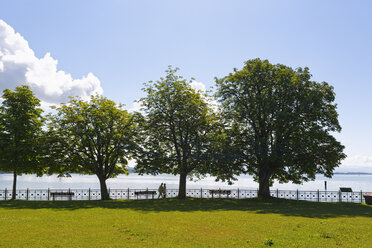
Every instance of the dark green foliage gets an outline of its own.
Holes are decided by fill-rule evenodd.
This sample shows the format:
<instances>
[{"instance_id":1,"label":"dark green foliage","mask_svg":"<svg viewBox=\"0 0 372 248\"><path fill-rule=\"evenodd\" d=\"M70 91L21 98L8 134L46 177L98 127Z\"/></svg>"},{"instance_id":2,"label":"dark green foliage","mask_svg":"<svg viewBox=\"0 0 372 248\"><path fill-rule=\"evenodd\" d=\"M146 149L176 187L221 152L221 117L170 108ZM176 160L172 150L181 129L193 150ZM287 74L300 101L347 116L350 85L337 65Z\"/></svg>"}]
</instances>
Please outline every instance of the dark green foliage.
<instances>
[{"instance_id":1,"label":"dark green foliage","mask_svg":"<svg viewBox=\"0 0 372 248\"><path fill-rule=\"evenodd\" d=\"M15 193L16 189L17 175L21 175L24 173L35 173L39 175L42 174L42 167L40 163L40 151L39 146L42 135L42 131L43 119L41 115L43 111L39 108L40 104L40 100L36 98L28 86L19 86L13 91L8 89L4 90L2 96L3 100L2 105L0 108L0 170L9 172L13 172L14 176L12 199L15 199L16 195Z\"/></svg>"},{"instance_id":2,"label":"dark green foliage","mask_svg":"<svg viewBox=\"0 0 372 248\"><path fill-rule=\"evenodd\" d=\"M225 170L234 170L254 175L260 184L259 195L265 197L269 196L269 187L275 178L281 182L291 181L297 183L313 179L316 173L321 173L327 176L331 176L334 170L346 156L343 152L344 147L331 134L341 130L338 120L338 115L336 111L335 96L332 86L325 82L319 83L311 80L311 75L308 68L293 69L281 64L274 65L265 60L256 59L247 61L242 70L237 70L222 79L216 79L218 89L217 96L222 105L224 117L226 121L226 132L225 147L227 151L223 161L227 164Z\"/></svg>"},{"instance_id":3,"label":"dark green foliage","mask_svg":"<svg viewBox=\"0 0 372 248\"><path fill-rule=\"evenodd\" d=\"M141 99L141 103L146 114L142 121L142 133L141 150L138 151L136 156L137 164L136 169L140 174L147 173L153 174L164 173L176 175L180 175L179 194L180 199L186 197L186 177L203 175L207 172L208 162L208 150L214 136L213 134L217 124L216 116L208 104L206 95L199 91L192 89L188 82L180 76L176 75L177 70L170 67L166 72L166 77L161 79L155 83L151 82L145 85L144 91L148 94L145 98Z\"/></svg>"},{"instance_id":4,"label":"dark green foliage","mask_svg":"<svg viewBox=\"0 0 372 248\"><path fill-rule=\"evenodd\" d=\"M134 139L136 132L136 124L134 115L130 114L125 110L123 110L121 105L118 106L112 101L100 96L91 96L90 101L85 101L78 99L73 99L67 104L62 104L61 107L56 108L57 114L50 116L48 136L47 143L51 151L49 159L50 173L58 173L63 174L70 173L95 174L99 178L101 186L101 196L104 200L109 199L106 183L107 178L111 178L123 173L128 173L126 169L127 162L130 157L135 146Z\"/></svg>"},{"instance_id":5,"label":"dark green foliage","mask_svg":"<svg viewBox=\"0 0 372 248\"><path fill-rule=\"evenodd\" d=\"M270 238L268 239L264 242L264 245L269 246L273 246L274 244L273 240Z\"/></svg>"}]
</instances>

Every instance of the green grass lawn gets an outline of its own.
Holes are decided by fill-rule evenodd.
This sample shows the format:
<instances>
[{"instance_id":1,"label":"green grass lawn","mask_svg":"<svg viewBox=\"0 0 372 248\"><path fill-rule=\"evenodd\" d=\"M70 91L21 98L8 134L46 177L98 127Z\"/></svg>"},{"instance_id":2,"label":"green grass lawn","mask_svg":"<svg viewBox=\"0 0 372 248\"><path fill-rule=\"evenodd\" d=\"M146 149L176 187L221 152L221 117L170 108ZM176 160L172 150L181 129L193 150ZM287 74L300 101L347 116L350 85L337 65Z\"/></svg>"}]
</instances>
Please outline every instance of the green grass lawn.
<instances>
[{"instance_id":1,"label":"green grass lawn","mask_svg":"<svg viewBox=\"0 0 372 248\"><path fill-rule=\"evenodd\" d=\"M54 202L40 201L0 201L0 247L34 248L49 247L167 247L268 247L345 247L372 247L372 206L348 203L317 203L276 199L265 201L254 199L235 200L231 199L189 199L185 200L165 199L166 200L78 201L58 201Z\"/></svg>"}]
</instances>

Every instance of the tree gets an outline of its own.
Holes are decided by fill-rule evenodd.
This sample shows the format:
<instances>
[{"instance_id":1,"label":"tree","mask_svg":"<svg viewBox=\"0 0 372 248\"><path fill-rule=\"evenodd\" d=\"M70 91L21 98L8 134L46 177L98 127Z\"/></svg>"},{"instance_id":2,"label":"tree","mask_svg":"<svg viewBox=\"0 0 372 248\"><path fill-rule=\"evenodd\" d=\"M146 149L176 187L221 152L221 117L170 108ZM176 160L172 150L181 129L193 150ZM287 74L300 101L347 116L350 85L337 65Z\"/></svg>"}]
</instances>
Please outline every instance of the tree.
<instances>
[{"instance_id":1,"label":"tree","mask_svg":"<svg viewBox=\"0 0 372 248\"><path fill-rule=\"evenodd\" d=\"M50 115L49 128L49 143L51 151L50 160L50 173L75 173L97 175L100 182L101 196L102 201L110 199L106 183L107 179L117 176L119 174L128 174L126 167L128 160L131 156L135 146L134 140L137 125L135 121L135 116L122 109L122 105L116 105L116 103L103 97L98 96L91 96L90 101L84 101L78 98L71 99L68 104L63 104L56 109L58 113Z\"/></svg>"},{"instance_id":2,"label":"tree","mask_svg":"<svg viewBox=\"0 0 372 248\"><path fill-rule=\"evenodd\" d=\"M307 67L295 69L279 64L273 65L266 60L254 59L246 62L242 70L234 69L234 72L221 79L216 78L217 88L217 96L222 105L224 116L227 121L226 134L229 138L230 153L228 163L231 169L251 174L259 183L259 197L270 197L269 188L275 179L282 183L290 181L297 183L315 179L315 173L321 173L330 178L334 170L346 156L343 152L344 147L331 134L335 132L340 132L341 128L338 121L338 115L336 111L335 96L332 86L325 82L319 83L311 80L311 75Z\"/></svg>"},{"instance_id":3,"label":"tree","mask_svg":"<svg viewBox=\"0 0 372 248\"><path fill-rule=\"evenodd\" d=\"M39 159L38 145L42 134L43 117L42 116L42 109L39 108L40 104L40 100L36 98L28 86L17 86L14 91L8 89L4 90L2 95L3 101L0 110L0 168L1 170L13 173L13 180L12 199L16 199L16 193L17 175L21 175L24 173L35 173L39 175L42 174L42 168Z\"/></svg>"},{"instance_id":4,"label":"tree","mask_svg":"<svg viewBox=\"0 0 372 248\"><path fill-rule=\"evenodd\" d=\"M176 175L180 175L179 184L179 198L186 198L186 184L187 176L195 176L204 175L208 169L207 153L216 121L216 117L207 102L207 98L202 92L194 90L186 80L181 77L176 75L177 69L168 68L166 77L154 83L150 81L143 89L148 95L140 100L146 114L143 120L142 127L142 137L143 137L141 149L137 152L136 157L137 164L135 169L141 174L147 173L155 175L159 173L164 173Z\"/></svg>"}]
</instances>

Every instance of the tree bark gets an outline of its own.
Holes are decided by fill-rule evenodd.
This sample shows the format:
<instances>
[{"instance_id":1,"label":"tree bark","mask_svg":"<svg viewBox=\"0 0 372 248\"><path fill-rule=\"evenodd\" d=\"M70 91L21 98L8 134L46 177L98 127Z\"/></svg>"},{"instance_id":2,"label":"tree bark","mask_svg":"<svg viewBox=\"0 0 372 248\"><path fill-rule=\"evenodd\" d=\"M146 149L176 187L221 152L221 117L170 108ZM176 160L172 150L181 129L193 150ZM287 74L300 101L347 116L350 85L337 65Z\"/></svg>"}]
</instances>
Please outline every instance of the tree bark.
<instances>
[{"instance_id":1,"label":"tree bark","mask_svg":"<svg viewBox=\"0 0 372 248\"><path fill-rule=\"evenodd\" d=\"M14 171L13 178L13 183L12 194L12 198L10 199L15 200L16 198L16 189L17 179L17 175L16 171Z\"/></svg>"},{"instance_id":2,"label":"tree bark","mask_svg":"<svg viewBox=\"0 0 372 248\"><path fill-rule=\"evenodd\" d=\"M259 173L259 184L258 197L261 198L270 198L270 178L271 174L269 170L267 169L261 169Z\"/></svg>"},{"instance_id":3,"label":"tree bark","mask_svg":"<svg viewBox=\"0 0 372 248\"><path fill-rule=\"evenodd\" d=\"M110 198L107 187L106 183L106 179L104 177L98 176L100 183L101 199L102 200L110 200Z\"/></svg>"},{"instance_id":4,"label":"tree bark","mask_svg":"<svg viewBox=\"0 0 372 248\"><path fill-rule=\"evenodd\" d=\"M187 173L182 173L180 174L179 187L179 191L178 198L183 199L187 198L186 197L186 181Z\"/></svg>"}]
</instances>

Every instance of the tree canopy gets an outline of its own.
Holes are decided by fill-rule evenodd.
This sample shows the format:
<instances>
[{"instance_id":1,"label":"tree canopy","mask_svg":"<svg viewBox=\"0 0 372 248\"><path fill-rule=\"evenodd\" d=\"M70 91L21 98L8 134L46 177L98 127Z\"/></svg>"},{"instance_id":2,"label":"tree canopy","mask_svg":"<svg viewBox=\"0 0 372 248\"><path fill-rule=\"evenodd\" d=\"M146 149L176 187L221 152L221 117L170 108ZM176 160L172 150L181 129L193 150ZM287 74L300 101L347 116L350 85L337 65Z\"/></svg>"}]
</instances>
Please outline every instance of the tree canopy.
<instances>
[{"instance_id":1,"label":"tree canopy","mask_svg":"<svg viewBox=\"0 0 372 248\"><path fill-rule=\"evenodd\" d=\"M135 116L129 113L116 103L101 96L91 96L90 101L84 101L78 98L75 98L57 108L57 113L49 116L48 131L49 136L48 143L51 149L49 160L50 173L69 173L96 174L100 182L101 190L101 199L105 200L109 199L106 180L121 174L128 174L126 166L135 146L134 138L136 134L137 125L135 121Z\"/></svg>"},{"instance_id":2,"label":"tree canopy","mask_svg":"<svg viewBox=\"0 0 372 248\"><path fill-rule=\"evenodd\" d=\"M247 61L241 70L234 69L234 72L220 79L216 79L217 89L217 96L222 106L224 118L226 122L226 134L228 143L225 147L229 148L224 161L230 170L239 171L253 175L259 183L259 196L268 197L270 193L269 188L275 178L280 182L289 182L299 183L315 178L315 173L321 173L329 177L345 156L343 152L344 146L331 135L335 132L340 132L341 128L338 121L333 87L325 82L319 83L311 80L311 75L307 67L294 69L280 64L273 65L266 60L255 59Z\"/></svg>"},{"instance_id":3,"label":"tree canopy","mask_svg":"<svg viewBox=\"0 0 372 248\"><path fill-rule=\"evenodd\" d=\"M179 197L182 198L186 197L186 182L187 176L198 175L204 175L207 171L208 165L207 156L208 150L217 120L215 115L212 109L209 105L206 97L203 93L192 88L189 83L181 76L176 75L177 69L168 68L166 77L159 80L160 81L146 83L143 90L148 94L141 101L145 115L141 124L142 128L142 135L141 148L137 153L136 157L137 163L136 169L140 174L147 173L151 174L166 173L176 175L180 175L179 188Z\"/></svg>"},{"instance_id":4,"label":"tree canopy","mask_svg":"<svg viewBox=\"0 0 372 248\"><path fill-rule=\"evenodd\" d=\"M43 173L43 169L40 163L40 157L39 142L42 135L42 129L43 121L42 114L43 110L39 108L40 104L40 100L36 98L28 86L17 86L14 91L8 89L4 90L2 95L3 101L0 110L0 170L12 172L14 177L13 184L12 199L15 199L16 193L17 175L21 175L24 173L35 173L39 175Z\"/></svg>"},{"instance_id":5,"label":"tree canopy","mask_svg":"<svg viewBox=\"0 0 372 248\"><path fill-rule=\"evenodd\" d=\"M130 157L137 160L136 171L140 174L153 174L166 173L180 176L179 187L179 198L186 198L186 185L187 177L200 177L209 173L221 180L231 181L237 175L244 173L252 175L259 184L259 196L266 197L270 196L270 187L274 181L300 183L314 179L317 172L330 177L335 169L346 156L343 151L345 147L332 135L342 130L339 124L334 89L328 83L312 81L308 67L295 69L281 64L272 64L266 60L254 59L246 62L241 70L236 69L225 77L216 80L217 89L216 98L220 103L219 112L211 106L209 97L206 93L191 87L192 80L188 81L177 74L178 68L169 67L165 77L155 82L149 81L142 90L147 94L140 101L144 115L138 113L130 114L120 105L104 97L96 95L85 101L79 98L73 98L67 103L55 108L55 113L48 116L48 130L41 129L44 121L40 107L40 100L36 98L28 86L19 86L14 91L4 90L2 97L3 101L0 107L0 170L14 173L13 198L15 198L17 176L26 173L44 174L48 165L48 172L63 175L70 173L96 174L100 182L102 199L110 199L105 180L123 173L127 174L126 166Z\"/></svg>"}]
</instances>

